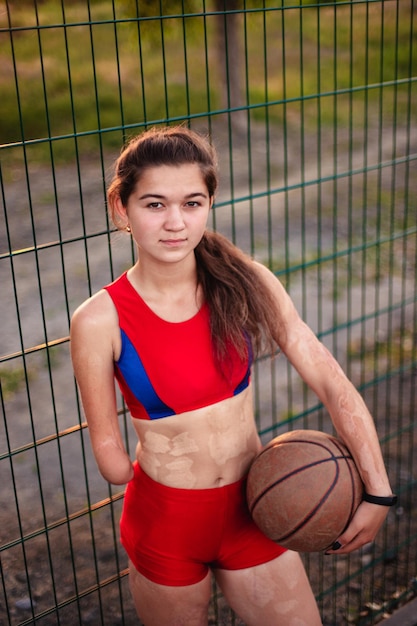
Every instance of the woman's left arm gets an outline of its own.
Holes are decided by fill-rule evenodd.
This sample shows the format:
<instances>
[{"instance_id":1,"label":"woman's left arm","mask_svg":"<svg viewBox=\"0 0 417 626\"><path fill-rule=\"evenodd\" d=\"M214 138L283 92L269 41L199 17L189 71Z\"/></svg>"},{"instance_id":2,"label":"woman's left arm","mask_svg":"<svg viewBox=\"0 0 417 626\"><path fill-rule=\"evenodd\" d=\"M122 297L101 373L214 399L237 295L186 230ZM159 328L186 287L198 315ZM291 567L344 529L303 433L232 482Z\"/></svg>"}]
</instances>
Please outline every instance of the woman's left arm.
<instances>
[{"instance_id":1,"label":"woman's left arm","mask_svg":"<svg viewBox=\"0 0 417 626\"><path fill-rule=\"evenodd\" d=\"M340 366L331 354L299 316L291 299L277 278L263 266L258 266L276 300L280 322L281 334L280 348L305 382L316 394L328 410L337 433L350 451L361 475L366 493L383 498L392 494L374 422L360 394L346 376ZM338 539L338 554L350 552L373 540L384 521L389 507L362 502L347 529Z\"/></svg>"}]
</instances>

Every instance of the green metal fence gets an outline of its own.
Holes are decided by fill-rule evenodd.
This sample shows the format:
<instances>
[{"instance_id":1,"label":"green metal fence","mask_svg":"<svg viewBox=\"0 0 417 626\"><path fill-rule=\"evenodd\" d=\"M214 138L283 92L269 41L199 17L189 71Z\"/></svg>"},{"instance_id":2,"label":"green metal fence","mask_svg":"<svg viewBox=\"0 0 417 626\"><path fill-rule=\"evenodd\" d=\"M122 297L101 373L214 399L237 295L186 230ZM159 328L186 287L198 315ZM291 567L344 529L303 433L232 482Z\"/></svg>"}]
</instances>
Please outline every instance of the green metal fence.
<instances>
[{"instance_id":1,"label":"green metal fence","mask_svg":"<svg viewBox=\"0 0 417 626\"><path fill-rule=\"evenodd\" d=\"M93 460L69 359L68 327L72 310L131 264L133 252L127 239L110 228L105 209L105 182L114 159L125 139L151 124L184 123L211 133L221 155L221 187L211 224L279 274L305 319L334 353L364 396L375 418L392 483L400 499L375 543L348 558L307 555L305 561L326 625L375 623L417 592L416 412L417 70L417 9L414 0L357 0L336 2L247 0L0 0L0 137L2 221L0 235L1 396L3 416L0 441L0 623L18 625L137 624L127 585L127 562L117 536L123 491L102 481ZM256 413L263 442L291 427L331 428L325 411L281 358L256 362ZM240 624L214 588L210 624ZM136 446L128 418L120 400L120 418L130 452Z\"/></svg>"}]
</instances>

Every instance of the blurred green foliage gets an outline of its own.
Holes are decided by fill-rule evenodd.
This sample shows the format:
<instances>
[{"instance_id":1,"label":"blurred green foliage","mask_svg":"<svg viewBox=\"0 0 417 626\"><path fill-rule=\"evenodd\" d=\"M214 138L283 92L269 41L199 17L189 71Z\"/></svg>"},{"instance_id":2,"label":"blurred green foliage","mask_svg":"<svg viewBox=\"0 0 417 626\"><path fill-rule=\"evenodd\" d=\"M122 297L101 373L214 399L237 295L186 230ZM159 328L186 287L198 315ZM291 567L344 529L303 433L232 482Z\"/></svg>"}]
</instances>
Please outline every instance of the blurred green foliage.
<instances>
[{"instance_id":1,"label":"blurred green foliage","mask_svg":"<svg viewBox=\"0 0 417 626\"><path fill-rule=\"evenodd\" d=\"M83 134L83 150L97 143L97 128L102 132L102 141L120 146L121 129L152 122L216 112L221 106L218 47L218 19L213 13L220 4L213 1L168 0L96 0L60 3L50 0L36 3L8 2L9 12L0 13L0 140L1 144L45 138L60 138L56 154L65 158L69 143L64 139ZM395 105L397 120L407 113L409 77L416 74L417 46L409 37L412 1L403 0L397 13L397 3L316 3L307 7L285 0L281 7L274 2L236 0L232 5L246 7L240 18L240 35L243 41L242 92L254 118L264 118L267 104L271 123L283 120L283 99L291 100L293 108L305 105L305 123L312 122L320 108L320 124L352 121L352 100L359 103L353 122L363 123L364 100L382 101L387 114ZM404 83L396 86L394 95L385 84L404 79Z\"/></svg>"}]
</instances>

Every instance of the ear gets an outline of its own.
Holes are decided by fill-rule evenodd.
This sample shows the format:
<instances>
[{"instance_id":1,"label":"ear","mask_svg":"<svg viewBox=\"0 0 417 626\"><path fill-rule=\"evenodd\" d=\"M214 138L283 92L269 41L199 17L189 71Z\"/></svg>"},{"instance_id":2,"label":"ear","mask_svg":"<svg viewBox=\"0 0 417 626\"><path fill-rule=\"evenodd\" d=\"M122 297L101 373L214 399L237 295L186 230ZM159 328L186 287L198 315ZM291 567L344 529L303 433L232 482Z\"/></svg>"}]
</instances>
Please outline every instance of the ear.
<instances>
[{"instance_id":1,"label":"ear","mask_svg":"<svg viewBox=\"0 0 417 626\"><path fill-rule=\"evenodd\" d=\"M122 203L120 196L117 196L114 201L113 207L114 211L114 216L115 222L117 219L117 226L122 229L124 229L128 226L129 222L126 207Z\"/></svg>"}]
</instances>

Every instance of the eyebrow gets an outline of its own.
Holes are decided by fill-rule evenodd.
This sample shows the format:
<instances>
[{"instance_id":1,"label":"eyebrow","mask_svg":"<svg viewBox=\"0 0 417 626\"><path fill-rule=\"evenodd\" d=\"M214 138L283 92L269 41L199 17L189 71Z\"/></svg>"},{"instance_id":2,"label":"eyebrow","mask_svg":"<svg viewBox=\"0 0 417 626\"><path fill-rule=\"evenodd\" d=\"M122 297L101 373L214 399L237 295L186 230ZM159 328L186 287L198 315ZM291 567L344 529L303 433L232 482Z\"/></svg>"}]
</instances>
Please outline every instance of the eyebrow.
<instances>
[{"instance_id":1,"label":"eyebrow","mask_svg":"<svg viewBox=\"0 0 417 626\"><path fill-rule=\"evenodd\" d=\"M140 196L138 200L142 200L150 198L161 199L165 200L168 198L165 196L160 194L154 193L148 193ZM196 197L200 197L207 198L208 196L209 195L202 192L192 192L194 193L187 194L184 199L191 199Z\"/></svg>"}]
</instances>

